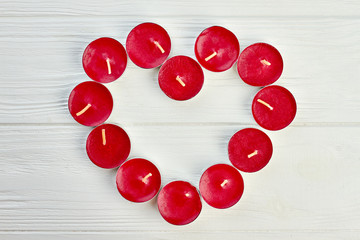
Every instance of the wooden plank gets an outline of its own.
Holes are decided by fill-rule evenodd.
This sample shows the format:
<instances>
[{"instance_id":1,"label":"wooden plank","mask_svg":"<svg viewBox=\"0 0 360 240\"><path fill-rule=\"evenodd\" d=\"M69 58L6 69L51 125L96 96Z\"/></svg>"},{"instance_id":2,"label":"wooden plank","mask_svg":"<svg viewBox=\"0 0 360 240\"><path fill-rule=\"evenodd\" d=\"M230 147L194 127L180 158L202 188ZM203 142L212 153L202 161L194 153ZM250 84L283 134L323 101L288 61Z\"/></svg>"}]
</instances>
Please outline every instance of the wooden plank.
<instances>
[{"instance_id":1,"label":"wooden plank","mask_svg":"<svg viewBox=\"0 0 360 240\"><path fill-rule=\"evenodd\" d=\"M105 0L100 2L98 1L73 1L69 0L57 1L47 1L39 0L30 2L25 0L9 1L2 0L0 9L4 16L45 16L49 17L80 16L128 16L139 17L170 16L179 18L186 16L210 16L214 17L219 16L235 17L262 16L316 16L320 17L325 16L359 16L359 2L355 0L345 0L340 3L335 0L320 0L309 2L305 2L300 0L286 1L277 1L265 2L260 0L246 1L233 1L229 0L221 1L215 1L199 0L197 1L185 0L178 2L172 2L164 0L155 0L150 3L146 0L128 1Z\"/></svg>"},{"instance_id":2,"label":"wooden plank","mask_svg":"<svg viewBox=\"0 0 360 240\"><path fill-rule=\"evenodd\" d=\"M360 194L358 190L360 160L358 152L360 128L356 126L350 127L291 127L283 131L269 133L274 145L274 155L268 166L259 172L252 174L243 174L245 182L245 193L240 202L232 208L225 210L216 210L204 203L202 212L198 220L187 226L178 228L164 222L157 211L155 201L143 204L135 204L125 201L117 192L114 181L115 170L104 170L93 165L87 158L84 147L86 136L90 128L58 125L60 126L0 126L0 159L0 233L12 235L11 231L40 232L48 234L52 232L104 232L129 233L169 232L169 235L180 234L190 236L192 232L207 233L219 233L230 232L230 237L238 234L251 237L251 232L255 232L254 239L267 237L265 235L286 237L290 235L297 239L314 232L316 236L326 238L333 234L339 236L342 232L352 240L359 234L360 210L359 204ZM176 179L188 180L196 186L202 171L212 164L221 162L228 163L226 150L228 141L233 133L248 125L218 126L196 124L187 126L152 126L130 125L124 126L133 141L131 156L145 157L156 163L163 175L163 184Z\"/></svg>"},{"instance_id":3,"label":"wooden plank","mask_svg":"<svg viewBox=\"0 0 360 240\"><path fill-rule=\"evenodd\" d=\"M282 54L285 62L284 74L277 83L286 87L293 92L298 103L298 113L293 124L316 123L350 123L359 122L360 109L358 105L360 98L358 91L360 83L353 80L360 75L359 59L360 46L355 43L360 41L360 34L354 30L360 28L360 19L344 18L247 18L246 21L240 18L199 17L194 25L193 19L165 17L152 18L169 30L173 43L172 56L182 54L194 57L193 47L196 37L204 28L213 24L223 25L234 31L240 39L242 49L252 43L260 41L270 42L278 48ZM79 82L89 80L81 66L82 51L91 40L101 36L115 37L124 43L127 34L134 26L143 20L132 18L128 19L120 14L113 17L76 17L54 18L49 21L45 18L30 18L25 21L21 18L1 18L0 33L0 63L2 71L0 79L2 85L0 89L0 123L74 123L67 110L67 98L72 88ZM240 123L255 124L250 111L252 98L258 89L244 84L237 74L235 67L224 73L214 73L205 70L206 81L203 89L197 97L187 102L176 102L166 97L159 88L157 82L157 69L149 70L138 68L131 61L125 73L118 81L107 85L114 95L115 107L110 121L121 119L122 123L195 122Z\"/></svg>"},{"instance_id":4,"label":"wooden plank","mask_svg":"<svg viewBox=\"0 0 360 240\"><path fill-rule=\"evenodd\" d=\"M339 231L335 230L335 231L288 231L273 232L269 231L257 232L249 232L233 231L224 233L222 232L186 232L182 231L170 232L163 231L155 232L157 231L144 232L140 231L126 232L120 232L116 233L112 232L102 232L78 233L74 232L68 233L48 233L28 232L0 234L0 238L8 240L22 240L25 238L29 240L48 239L57 240L70 239L75 240L79 239L96 240L104 238L108 240L129 239L138 240L146 238L147 239L172 239L176 240L187 239L225 239L223 240L232 239L244 239L265 240L269 239L286 240L295 240L312 239L317 240L321 239L334 240L342 239L351 240L359 240L359 231L353 231L345 230Z\"/></svg>"}]
</instances>

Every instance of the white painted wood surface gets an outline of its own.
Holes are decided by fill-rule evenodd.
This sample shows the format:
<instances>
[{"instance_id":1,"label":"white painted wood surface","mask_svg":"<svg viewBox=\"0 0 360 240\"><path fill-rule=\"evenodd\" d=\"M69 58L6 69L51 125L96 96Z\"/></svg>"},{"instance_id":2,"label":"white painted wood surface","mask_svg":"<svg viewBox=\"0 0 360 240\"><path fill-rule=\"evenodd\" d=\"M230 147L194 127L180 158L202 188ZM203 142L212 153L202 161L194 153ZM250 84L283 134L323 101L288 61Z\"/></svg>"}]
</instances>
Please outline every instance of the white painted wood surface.
<instances>
[{"instance_id":1,"label":"white painted wood surface","mask_svg":"<svg viewBox=\"0 0 360 240\"><path fill-rule=\"evenodd\" d=\"M327 0L305 1L216 0L184 1L90 1L0 0L0 230L0 239L243 239L360 239L360 159L359 155L360 137L360 80L360 2ZM283 75L277 83L292 91L298 103L298 113L292 125L283 131L267 132L273 141L274 155L268 166L258 173L244 174L245 192L239 203L228 210L215 210L203 202L203 211L195 222L187 226L177 227L166 223L157 212L155 200L144 204L136 204L125 201L117 192L114 180L116 171L97 168L87 158L84 146L87 135L91 129L75 123L67 111L67 97L75 85L88 79L81 66L82 51L90 41L102 36L114 37L124 44L128 32L136 25L145 21L154 21L167 29L172 39L172 56L182 54L194 57L193 45L198 34L205 28L212 25L222 25L233 31L238 37L242 49L255 42L264 41L275 45L283 55L285 66ZM166 97L157 86L157 69L151 70L140 69L130 62L125 73L118 81L107 85L113 94L115 101L114 112L108 121L121 125L130 135L132 143L131 157L139 156L148 158L157 164L163 176L163 185L172 180L183 179L197 185L202 171L212 164L221 162L229 163L227 156L227 143L232 134L245 127L257 127L250 113L251 100L258 88L247 86L239 78L234 67L225 73L213 73L204 70L206 78L204 88L196 98L187 102L175 102Z\"/></svg>"}]
</instances>

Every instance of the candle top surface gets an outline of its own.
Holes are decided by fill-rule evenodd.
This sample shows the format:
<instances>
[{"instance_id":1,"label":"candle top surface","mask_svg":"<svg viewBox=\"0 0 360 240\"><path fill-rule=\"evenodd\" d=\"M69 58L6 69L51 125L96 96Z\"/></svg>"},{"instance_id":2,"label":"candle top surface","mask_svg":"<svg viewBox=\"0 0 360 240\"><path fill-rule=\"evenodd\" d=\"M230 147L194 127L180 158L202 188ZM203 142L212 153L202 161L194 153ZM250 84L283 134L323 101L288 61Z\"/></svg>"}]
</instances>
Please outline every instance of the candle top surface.
<instances>
[{"instance_id":1,"label":"candle top surface","mask_svg":"<svg viewBox=\"0 0 360 240\"><path fill-rule=\"evenodd\" d=\"M255 121L262 127L268 130L278 130L282 129L286 127L292 122L295 117L297 109L296 102L294 97L289 90L283 87L275 85L271 85L264 88L259 91L255 96L252 103L252 111Z\"/></svg>"},{"instance_id":2,"label":"candle top surface","mask_svg":"<svg viewBox=\"0 0 360 240\"><path fill-rule=\"evenodd\" d=\"M159 66L166 60L170 53L171 47L171 41L169 36L166 30L159 25L154 23L147 22L138 25L132 29L127 38L126 43L126 49L130 59L138 66L144 68L154 68Z\"/></svg>"},{"instance_id":3,"label":"candle top surface","mask_svg":"<svg viewBox=\"0 0 360 240\"><path fill-rule=\"evenodd\" d=\"M228 208L236 204L240 199L243 193L244 189L244 184L243 179L240 173L233 167L229 165L225 164L217 164L210 167L203 173L201 177L199 186L201 195L203 198L210 206L221 209Z\"/></svg>"},{"instance_id":4,"label":"candle top surface","mask_svg":"<svg viewBox=\"0 0 360 240\"><path fill-rule=\"evenodd\" d=\"M281 55L277 49L269 44L265 43L256 43L249 46L242 51L239 57L237 64L237 68L240 78L246 83L253 86L265 86L273 83L278 80L282 73L283 69L283 60Z\"/></svg>"},{"instance_id":5,"label":"candle top surface","mask_svg":"<svg viewBox=\"0 0 360 240\"><path fill-rule=\"evenodd\" d=\"M196 40L195 45L195 54L197 59L201 65L206 69L215 72L221 72L227 70L232 67L238 58L240 50L240 46L238 40L234 34L226 28L218 26L212 26L202 31Z\"/></svg>"},{"instance_id":6,"label":"candle top surface","mask_svg":"<svg viewBox=\"0 0 360 240\"><path fill-rule=\"evenodd\" d=\"M139 158L135 158L127 161L122 164L118 170L116 177L116 181L117 187L121 195L126 199L133 202L145 202L151 200L158 192L160 188L161 182L161 176L159 171L155 165L151 162L145 159Z\"/></svg>"},{"instance_id":7,"label":"candle top surface","mask_svg":"<svg viewBox=\"0 0 360 240\"><path fill-rule=\"evenodd\" d=\"M158 78L159 85L163 92L169 97L175 100L181 101L190 99L197 95L201 89L203 85L204 81L204 75L201 67L196 61L189 57L185 56L174 56L166 61L161 67L159 71Z\"/></svg>"},{"instance_id":8,"label":"candle top surface","mask_svg":"<svg viewBox=\"0 0 360 240\"><path fill-rule=\"evenodd\" d=\"M270 160L273 152L273 148L272 143L270 139L263 131L253 128L245 128L235 133L231 138L228 144L228 152L229 158L231 162L235 167L241 171L248 172L255 172L260 170L266 166Z\"/></svg>"},{"instance_id":9,"label":"candle top surface","mask_svg":"<svg viewBox=\"0 0 360 240\"><path fill-rule=\"evenodd\" d=\"M98 82L105 83L113 82L121 76L125 70L127 63L127 55L125 49L122 44L113 38L104 37L95 40L88 45L84 51L82 61L84 70L89 77L93 80Z\"/></svg>"},{"instance_id":10,"label":"candle top surface","mask_svg":"<svg viewBox=\"0 0 360 240\"><path fill-rule=\"evenodd\" d=\"M99 83L91 81L87 81L79 84L74 88L70 94L68 101L68 106L70 113L77 122L83 125L88 126L96 126L106 121L110 115L112 111L113 105L113 99L111 94L109 90L103 85Z\"/></svg>"},{"instance_id":11,"label":"candle top surface","mask_svg":"<svg viewBox=\"0 0 360 240\"><path fill-rule=\"evenodd\" d=\"M116 125L112 124L103 124L93 129L88 136L86 143L86 149L89 159L96 165L103 168L114 168L120 166L126 159L129 155L131 147L130 140L128 134L120 127Z\"/></svg>"},{"instance_id":12,"label":"candle top surface","mask_svg":"<svg viewBox=\"0 0 360 240\"><path fill-rule=\"evenodd\" d=\"M158 196L158 208L161 215L166 221L172 224L177 225L184 225L188 224L192 222L197 218L201 211L202 206L199 194L196 188L189 183L184 181L175 181L169 183L163 187Z\"/></svg>"}]
</instances>

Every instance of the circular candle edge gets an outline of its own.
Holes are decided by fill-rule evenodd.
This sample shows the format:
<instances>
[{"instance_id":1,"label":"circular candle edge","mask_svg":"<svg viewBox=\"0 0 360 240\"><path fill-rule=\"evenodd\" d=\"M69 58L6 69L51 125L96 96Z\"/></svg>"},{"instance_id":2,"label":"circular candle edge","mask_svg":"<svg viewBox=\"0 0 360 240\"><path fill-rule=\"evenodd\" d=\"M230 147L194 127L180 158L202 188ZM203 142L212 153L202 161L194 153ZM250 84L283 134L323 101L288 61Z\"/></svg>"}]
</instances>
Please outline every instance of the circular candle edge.
<instances>
[{"instance_id":1,"label":"circular candle edge","mask_svg":"<svg viewBox=\"0 0 360 240\"><path fill-rule=\"evenodd\" d=\"M161 189L162 179L161 173L158 167L151 161L145 158L139 157L135 157L133 158L127 159L122 163L120 165L116 172L115 179L115 184L116 182L117 189L120 195L125 199L131 202L136 203L145 203L150 201L156 197L159 193ZM137 159L144 160L152 164L155 168L159 174L159 177L160 183L157 189L157 191L150 199L143 201L134 201L130 200L123 195L120 190L117 183L117 177L121 167L128 162Z\"/></svg>"},{"instance_id":2,"label":"circular candle edge","mask_svg":"<svg viewBox=\"0 0 360 240\"><path fill-rule=\"evenodd\" d=\"M283 129L287 127L292 123L296 116L297 110L297 105L296 100L293 94L287 89L286 88L279 85L268 85L259 90L255 95L252 102L252 114L254 119L259 126L267 130L272 131L278 131ZM261 91L266 88L270 88L271 87L277 87L283 89L285 89L292 97L294 101L295 105L295 111L294 116L290 122L285 127L278 129L270 129L265 127L261 125L257 119L254 114L254 105L255 99L260 91Z\"/></svg>"},{"instance_id":3,"label":"circular candle edge","mask_svg":"<svg viewBox=\"0 0 360 240\"><path fill-rule=\"evenodd\" d=\"M171 40L170 36L166 30L165 28L164 28L160 25L156 23L152 22L144 22L135 26L129 33L126 39L126 41L125 46L127 54L130 60L137 66L144 69L151 69L161 67L169 58L171 51ZM167 35L166 35L169 39L170 44L169 51L167 54L165 59L159 64L155 66L149 67L147 67L141 66L134 62L133 60L128 53L127 46L128 41L128 37L133 30L137 27L144 24L154 24L158 26L164 30Z\"/></svg>"},{"instance_id":4,"label":"circular candle edge","mask_svg":"<svg viewBox=\"0 0 360 240\"><path fill-rule=\"evenodd\" d=\"M243 195L245 190L245 187L244 180L241 174L237 168L231 165L224 163L216 163L218 164L214 164L204 170L200 178L199 183L199 187L200 195L205 202L210 206L217 209L226 209L230 208L234 206L239 202ZM201 189L200 186L201 180L206 171L213 167L220 165L224 165L231 168L227 168L230 169L235 170L239 175L240 176L242 188L241 193L238 200L232 204L228 206L222 207L215 206L209 203L201 193Z\"/></svg>"},{"instance_id":5,"label":"circular candle edge","mask_svg":"<svg viewBox=\"0 0 360 240\"><path fill-rule=\"evenodd\" d=\"M126 49L121 42L111 37L100 37L90 42L86 47L83 52L82 57L82 66L84 71L89 78L94 81L98 83L105 84L113 82L119 79L125 72L127 68L128 62L128 55ZM99 81L89 76L89 75L85 69L84 60L84 56L86 51L90 44L101 39L109 39L114 41L120 44L120 45L122 49L121 49L125 54L126 58L125 59L125 64L124 68L119 76L120 77L118 77L111 81L104 81L106 82Z\"/></svg>"},{"instance_id":6,"label":"circular candle edge","mask_svg":"<svg viewBox=\"0 0 360 240\"><path fill-rule=\"evenodd\" d=\"M272 157L273 153L273 145L270 137L263 131L259 129L250 127L248 128L244 128L240 130L233 134L228 143L228 156L229 160L233 166L237 169L242 172L249 173L255 173L261 170L266 167L269 163ZM240 132L244 130L250 130L255 130L260 132L266 136L269 141L270 145L270 154L269 158L264 166L261 167L261 168L254 171L244 170L246 169L241 169L237 166L235 165L234 161L231 160L230 155L230 144L232 140L235 136L236 135Z\"/></svg>"},{"instance_id":7,"label":"circular candle edge","mask_svg":"<svg viewBox=\"0 0 360 240\"><path fill-rule=\"evenodd\" d=\"M199 216L202 210L202 208L201 195L198 189L193 185L190 182L181 180L174 180L176 181L172 181L164 185L160 190L158 194L157 202L157 206L160 214L165 221L173 225L178 226L184 226L189 224L195 221ZM180 183L178 182L184 183L191 186L196 193L199 200L200 206L199 212L195 218L191 221L184 224L178 224L168 221L167 217L166 219L165 217L160 210L159 203L159 196L164 188L170 184L175 183Z\"/></svg>"},{"instance_id":8,"label":"circular candle edge","mask_svg":"<svg viewBox=\"0 0 360 240\"><path fill-rule=\"evenodd\" d=\"M86 141L86 152L88 156L88 157L93 164L103 169L113 169L119 167L124 163L126 162L128 157L129 157L131 150L131 140L129 136L125 130L121 127L115 124L109 123L104 123L99 125L98 125L93 128L88 135ZM90 157L88 149L88 139L92 132L96 129L104 125L107 125L114 126L121 129L126 135L129 142L129 148L126 158L117 165L112 167L105 167L101 166L93 160L94 159Z\"/></svg>"},{"instance_id":9,"label":"circular candle edge","mask_svg":"<svg viewBox=\"0 0 360 240\"><path fill-rule=\"evenodd\" d=\"M70 114L77 123L84 126L91 127L96 127L103 124L107 121L111 114L113 110L114 103L112 95L108 88L103 84L99 82L95 81L84 81L86 82L82 82L76 85L71 91L68 98L68 110ZM91 84L96 83L94 84L99 84L106 89L107 93L108 92L111 99L111 107L109 116L107 116L105 120L97 124L89 125L78 122L77 120L70 110L70 98L72 93L75 88L84 83L89 83Z\"/></svg>"},{"instance_id":10,"label":"circular candle edge","mask_svg":"<svg viewBox=\"0 0 360 240\"><path fill-rule=\"evenodd\" d=\"M237 61L240 55L240 45L239 41L234 33L228 29L224 27L218 25L214 25L209 27L208 27L205 29L201 31L201 32L196 39L194 46L194 50L196 59L200 65L202 67L209 71L214 72L223 72L228 70L234 66L234 65ZM237 57L232 61L231 65L227 68L222 70L220 69L210 69L202 65L200 60L202 60L199 55L196 47L198 42L199 38L203 32L211 28L215 28L220 28L229 32L236 39L237 43L237 49L236 49L238 52Z\"/></svg>"},{"instance_id":11,"label":"circular candle edge","mask_svg":"<svg viewBox=\"0 0 360 240\"><path fill-rule=\"evenodd\" d=\"M160 88L165 95L171 99L175 101L188 101L193 99L193 98L199 94L203 87L204 86L205 78L204 71L203 73L202 67L196 60L191 57L184 55L177 55L170 58L166 59L162 65L161 65L159 70L158 73L158 84ZM190 59L197 64L197 65L201 71L202 75L202 77L201 82L202 80L201 86L199 90L195 95L190 98L186 99L182 99L174 98L173 97L168 95L163 89L161 84L160 83L159 78L160 72L163 67L166 63L174 58L178 58L176 57L184 57Z\"/></svg>"},{"instance_id":12,"label":"circular candle edge","mask_svg":"<svg viewBox=\"0 0 360 240\"><path fill-rule=\"evenodd\" d=\"M268 83L264 85L265 84L252 84L247 81L244 80L241 76L239 69L239 65L237 65L237 71L240 78L244 83L250 86L259 87L263 87L270 86L270 85L275 83L278 79L279 80L283 72L284 66L284 62L281 54L279 50L272 45L268 43L262 42L256 42L258 43L254 43L246 47L239 55L237 60L237 64L239 64L239 61L242 53L251 47L255 45L266 45L276 50L276 51L279 55L281 60L281 66L282 64L281 70L279 74L279 77L273 81Z\"/></svg>"}]
</instances>

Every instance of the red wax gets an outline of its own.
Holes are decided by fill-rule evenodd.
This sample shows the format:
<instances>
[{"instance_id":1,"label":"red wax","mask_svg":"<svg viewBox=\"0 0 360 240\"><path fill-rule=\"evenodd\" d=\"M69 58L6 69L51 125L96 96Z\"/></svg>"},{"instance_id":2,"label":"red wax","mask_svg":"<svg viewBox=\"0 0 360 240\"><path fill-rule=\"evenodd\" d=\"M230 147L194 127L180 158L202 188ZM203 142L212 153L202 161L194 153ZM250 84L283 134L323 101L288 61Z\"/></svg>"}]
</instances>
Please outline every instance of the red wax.
<instances>
[{"instance_id":1,"label":"red wax","mask_svg":"<svg viewBox=\"0 0 360 240\"><path fill-rule=\"evenodd\" d=\"M71 114L75 120L79 123L83 125L90 126L96 126L102 123L107 120L110 115L112 111L113 105L113 100L111 94L107 88L103 85L99 83L95 82L88 81L79 84L74 88L70 94L68 101L68 107Z\"/></svg>"},{"instance_id":2,"label":"red wax","mask_svg":"<svg viewBox=\"0 0 360 240\"><path fill-rule=\"evenodd\" d=\"M225 164L219 164L209 167L202 175L200 181L200 191L201 195L206 202L211 206L217 208L222 209L231 207L239 201L243 193L244 189L244 183L241 174L233 167L229 165Z\"/></svg>"},{"instance_id":3,"label":"red wax","mask_svg":"<svg viewBox=\"0 0 360 240\"><path fill-rule=\"evenodd\" d=\"M254 98L252 105L252 111L255 121L262 127L269 130L279 130L284 128L290 124L293 120L296 114L297 107L296 106L296 102L293 96L286 88L277 85L273 85L264 88L259 91Z\"/></svg>"},{"instance_id":4,"label":"red wax","mask_svg":"<svg viewBox=\"0 0 360 240\"><path fill-rule=\"evenodd\" d=\"M104 83L108 83L116 80L122 75L125 70L127 63L127 55L123 45L116 40L111 38L104 37L93 41L88 45L83 54L83 60L82 58L83 67L87 75L92 79L98 82Z\"/></svg>"},{"instance_id":5,"label":"red wax","mask_svg":"<svg viewBox=\"0 0 360 240\"><path fill-rule=\"evenodd\" d=\"M187 182L181 181L175 181L170 183L163 187L158 196L158 208L160 213L165 220L170 223L176 225L184 225L190 223L196 219L201 212L202 206L199 194L196 188Z\"/></svg>"},{"instance_id":6,"label":"red wax","mask_svg":"<svg viewBox=\"0 0 360 240\"><path fill-rule=\"evenodd\" d=\"M256 43L244 49L240 55L238 60L237 67L240 78L246 83L253 86L263 86L268 85L273 83L281 76L283 69L283 61L281 56L278 50L274 47L268 44L264 43Z\"/></svg>"},{"instance_id":7,"label":"red wax","mask_svg":"<svg viewBox=\"0 0 360 240\"><path fill-rule=\"evenodd\" d=\"M269 137L263 132L257 129L253 128L247 128L239 131L232 136L229 142L228 146L228 150L229 158L232 164L237 168L242 171L247 172L254 172L258 171L267 165L271 158L273 150L272 143Z\"/></svg>"},{"instance_id":8,"label":"red wax","mask_svg":"<svg viewBox=\"0 0 360 240\"><path fill-rule=\"evenodd\" d=\"M139 25L132 29L127 38L126 43L126 49L130 59L138 66L144 68L152 68L160 66L164 62L168 56L170 52L171 46L171 41L169 36L165 29L155 23L151 23L143 23Z\"/></svg>"},{"instance_id":9,"label":"red wax","mask_svg":"<svg viewBox=\"0 0 360 240\"><path fill-rule=\"evenodd\" d=\"M148 160L140 158L136 158L127 161L119 167L116 177L116 181L117 187L121 195L126 199L133 202L144 202L149 200L153 198L158 192L160 188L161 182L161 178L160 173L156 166Z\"/></svg>"},{"instance_id":10,"label":"red wax","mask_svg":"<svg viewBox=\"0 0 360 240\"><path fill-rule=\"evenodd\" d=\"M204 79L204 75L202 69L198 63L190 57L184 56L176 56L169 59L164 63L160 69L158 77L160 87L165 94L169 97L175 100L186 100L190 99L196 95L201 89L203 85Z\"/></svg>"},{"instance_id":11,"label":"red wax","mask_svg":"<svg viewBox=\"0 0 360 240\"><path fill-rule=\"evenodd\" d=\"M86 150L89 157L92 162L96 165L103 168L113 168L117 167L126 160L130 152L131 145L130 140L126 132L120 127L116 125L110 124L104 124L99 126L92 130L88 136L86 144Z\"/></svg>"},{"instance_id":12,"label":"red wax","mask_svg":"<svg viewBox=\"0 0 360 240\"><path fill-rule=\"evenodd\" d=\"M197 59L202 66L207 69L211 71L218 72L224 71L232 67L236 61L239 55L240 50L240 46L238 40L234 34L230 31L225 28L218 26L213 26L204 30L198 37L195 43L195 54Z\"/></svg>"}]
</instances>

